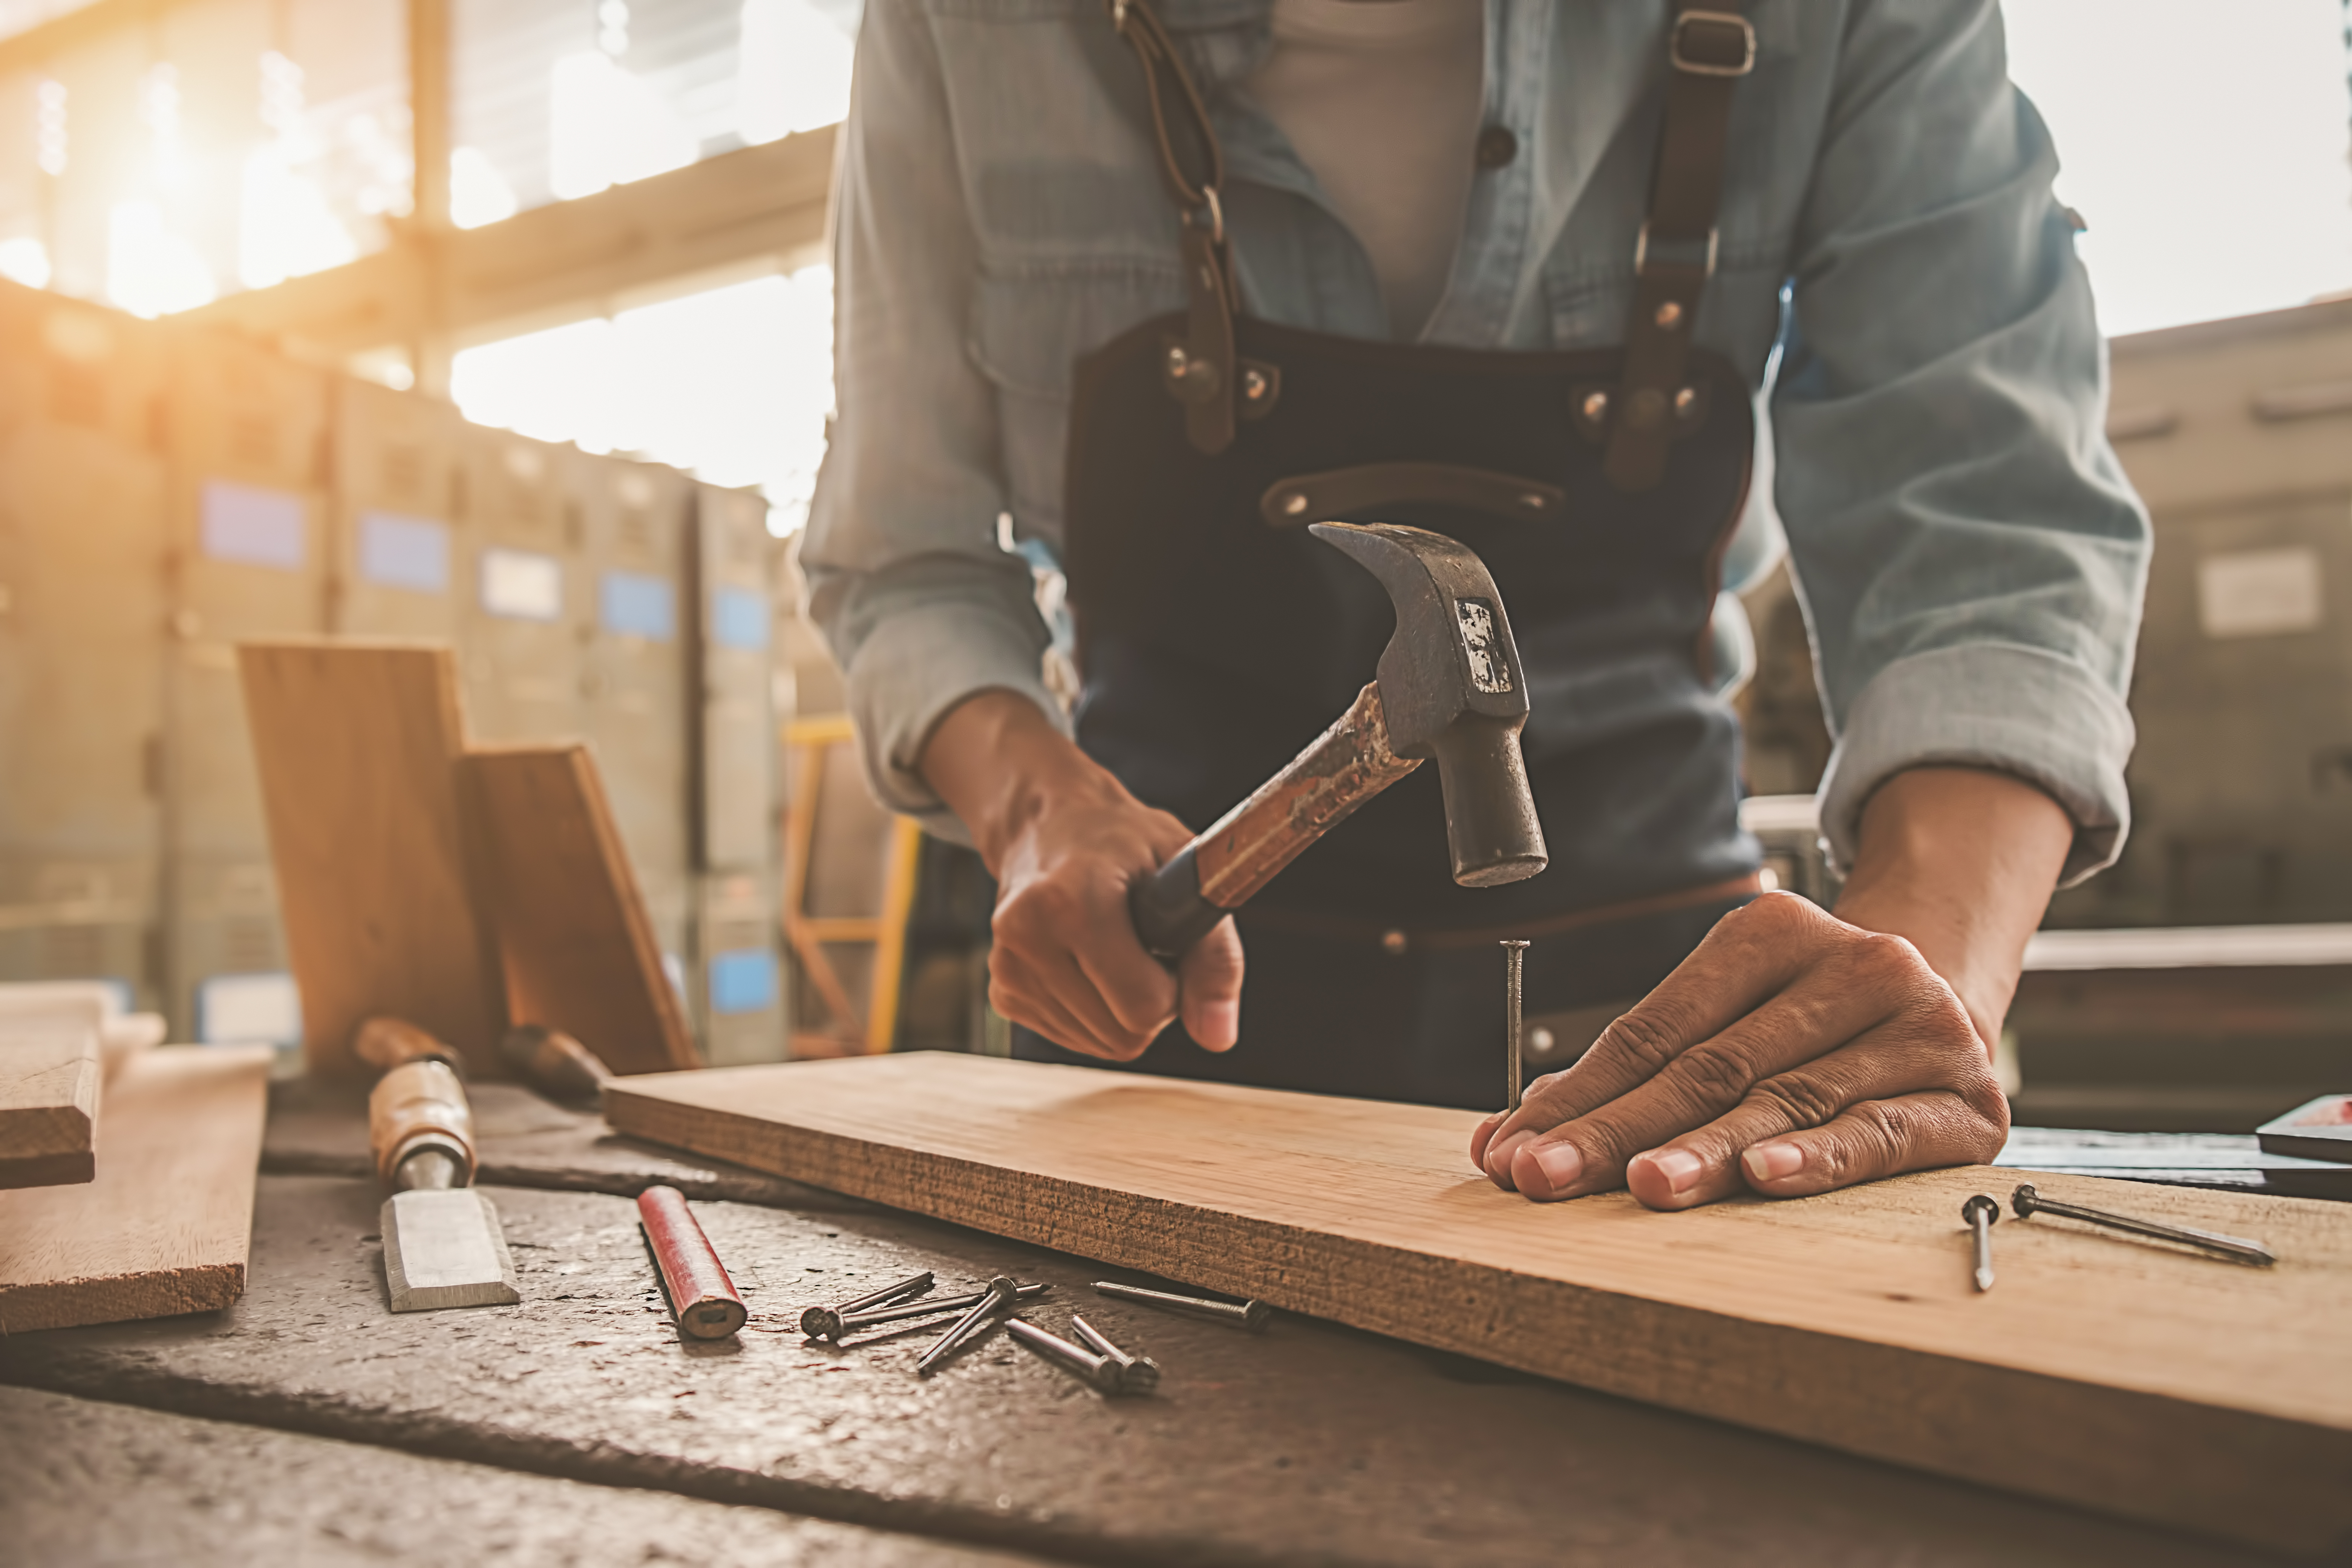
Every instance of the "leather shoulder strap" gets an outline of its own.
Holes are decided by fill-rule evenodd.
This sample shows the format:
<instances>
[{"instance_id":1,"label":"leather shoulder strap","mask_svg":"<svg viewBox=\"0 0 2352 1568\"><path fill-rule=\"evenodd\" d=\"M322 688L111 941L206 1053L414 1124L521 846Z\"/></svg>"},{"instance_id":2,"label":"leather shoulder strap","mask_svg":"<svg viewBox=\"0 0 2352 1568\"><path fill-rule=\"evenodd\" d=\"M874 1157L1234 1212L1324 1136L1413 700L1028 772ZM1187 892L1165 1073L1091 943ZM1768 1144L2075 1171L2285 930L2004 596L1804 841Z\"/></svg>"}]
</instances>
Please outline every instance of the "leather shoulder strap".
<instances>
[{"instance_id":1,"label":"leather shoulder strap","mask_svg":"<svg viewBox=\"0 0 2352 1568\"><path fill-rule=\"evenodd\" d=\"M1236 303L1220 194L1224 174L1222 149L1210 122L1204 102L1177 48L1146 0L1109 0L1113 26L1133 48L1145 75L1153 130L1163 177L1182 216L1181 259L1189 304L1186 342L1169 347L1161 380L1186 409L1187 437L1197 449L1211 456L1223 451L1234 440L1238 375L1234 324ZM1181 131L1171 124L1171 105L1181 112Z\"/></svg>"},{"instance_id":2,"label":"leather shoulder strap","mask_svg":"<svg viewBox=\"0 0 2352 1568\"><path fill-rule=\"evenodd\" d=\"M1755 32L1740 11L1745 0L1677 0L1668 36L1670 76L1650 208L1636 245L1634 296L1626 334L1623 377L1609 413L1605 474L1619 489L1653 489L1663 478L1669 445L1683 423L1701 406L1696 393L1684 383L1698 303L1716 266L1718 211L1734 89L1755 63Z\"/></svg>"}]
</instances>

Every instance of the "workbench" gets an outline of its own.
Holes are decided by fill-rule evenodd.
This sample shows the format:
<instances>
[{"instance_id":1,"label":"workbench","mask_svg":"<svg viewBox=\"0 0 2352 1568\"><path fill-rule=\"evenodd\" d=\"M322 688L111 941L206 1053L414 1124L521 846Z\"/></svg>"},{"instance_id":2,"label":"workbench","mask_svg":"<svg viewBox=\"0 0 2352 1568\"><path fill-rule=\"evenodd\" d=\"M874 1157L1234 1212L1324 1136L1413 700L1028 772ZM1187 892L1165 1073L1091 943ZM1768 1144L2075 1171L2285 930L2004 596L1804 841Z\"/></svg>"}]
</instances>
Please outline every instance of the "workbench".
<instances>
[{"instance_id":1,"label":"workbench","mask_svg":"<svg viewBox=\"0 0 2352 1568\"><path fill-rule=\"evenodd\" d=\"M1676 1415L1287 1314L1257 1338L1094 1295L1101 1266L608 1136L598 1121L502 1085L477 1087L485 1188L498 1204L522 1281L522 1305L394 1316L387 1310L360 1097L299 1081L277 1087L245 1300L223 1313L14 1336L0 1350L0 1536L27 1562L505 1563L2226 1563L2268 1560ZM911 1369L937 1323L840 1349L803 1340L796 1314L927 1268L956 1289L1003 1273L1038 1281L1167 1372L1157 1396L1108 1402L998 1333L925 1383ZM753 1311L737 1341L684 1342L666 1316L627 1195L656 1181L686 1190Z\"/></svg>"}]
</instances>

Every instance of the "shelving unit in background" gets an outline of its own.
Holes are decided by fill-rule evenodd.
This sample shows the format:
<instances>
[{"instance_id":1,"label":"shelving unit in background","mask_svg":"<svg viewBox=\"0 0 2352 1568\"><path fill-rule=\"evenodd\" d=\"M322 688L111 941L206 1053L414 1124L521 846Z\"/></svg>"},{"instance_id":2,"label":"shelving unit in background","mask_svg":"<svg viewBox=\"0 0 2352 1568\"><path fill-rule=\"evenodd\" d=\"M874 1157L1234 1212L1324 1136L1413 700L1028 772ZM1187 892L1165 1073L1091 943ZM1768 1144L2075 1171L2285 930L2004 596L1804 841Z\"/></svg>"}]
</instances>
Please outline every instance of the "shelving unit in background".
<instances>
[{"instance_id":1,"label":"shelving unit in background","mask_svg":"<svg viewBox=\"0 0 2352 1568\"><path fill-rule=\"evenodd\" d=\"M800 719L786 728L785 742L791 782L785 832L782 922L785 940L806 978L809 1000L822 1009L823 1022L812 1029L794 1020L790 1045L793 1057L879 1054L893 1047L909 921L916 891L922 834L912 819L891 815L874 800L860 779L851 721L839 714Z\"/></svg>"}]
</instances>

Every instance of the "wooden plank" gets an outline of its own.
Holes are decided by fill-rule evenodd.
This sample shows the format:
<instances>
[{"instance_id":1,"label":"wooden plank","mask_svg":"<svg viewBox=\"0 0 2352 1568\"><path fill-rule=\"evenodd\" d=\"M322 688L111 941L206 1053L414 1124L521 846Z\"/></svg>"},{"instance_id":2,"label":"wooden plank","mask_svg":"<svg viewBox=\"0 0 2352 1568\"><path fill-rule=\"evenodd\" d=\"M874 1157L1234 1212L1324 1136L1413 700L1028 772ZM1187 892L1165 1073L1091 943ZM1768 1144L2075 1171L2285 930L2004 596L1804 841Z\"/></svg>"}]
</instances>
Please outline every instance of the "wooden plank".
<instances>
[{"instance_id":1,"label":"wooden plank","mask_svg":"<svg viewBox=\"0 0 2352 1568\"><path fill-rule=\"evenodd\" d=\"M2352 1537L2352 1337L2342 1333L2342 1302L2352 1289L2352 1211L2324 1203L2051 1176L2048 1194L2266 1239L2283 1258L2276 1269L2252 1270L2035 1218L1996 1230L1997 1289L1974 1294L1958 1206L1971 1192L2008 1193L2019 1173L1979 1168L1926 1173L1804 1201L1730 1203L1681 1214L1650 1213L1622 1193L1541 1206L1496 1190L1467 1166L1471 1112L1103 1074L1081 1068L928 1053L636 1079L606 1095L615 1130L939 1217L1622 1394L1902 1464L2213 1535L2309 1552Z\"/></svg>"},{"instance_id":2,"label":"wooden plank","mask_svg":"<svg viewBox=\"0 0 2352 1568\"><path fill-rule=\"evenodd\" d=\"M580 744L476 748L467 759L488 862L481 882L498 931L513 1019L562 1030L580 1040L618 1074L656 1072L700 1065L676 993L662 968L660 949L590 752Z\"/></svg>"},{"instance_id":3,"label":"wooden plank","mask_svg":"<svg viewBox=\"0 0 2352 1568\"><path fill-rule=\"evenodd\" d=\"M90 1023L71 1024L64 1020L0 1018L0 1189L86 1183L93 1180L101 1076L99 1030Z\"/></svg>"},{"instance_id":4,"label":"wooden plank","mask_svg":"<svg viewBox=\"0 0 2352 1568\"><path fill-rule=\"evenodd\" d=\"M161 1047L132 1058L109 1087L103 1113L105 1156L90 1184L0 1192L0 1334L217 1310L242 1295L271 1052L268 1047Z\"/></svg>"},{"instance_id":5,"label":"wooden plank","mask_svg":"<svg viewBox=\"0 0 2352 1568\"><path fill-rule=\"evenodd\" d=\"M463 1052L471 1067L489 1076L504 1076L495 1052L508 1016L496 943L467 879L469 832L461 806L458 765L464 745L453 657L446 647L340 639L240 644L239 657L289 947L302 1001L306 1058L314 1071L362 1072L348 1047L360 1022L382 1012L407 1018Z\"/></svg>"}]
</instances>

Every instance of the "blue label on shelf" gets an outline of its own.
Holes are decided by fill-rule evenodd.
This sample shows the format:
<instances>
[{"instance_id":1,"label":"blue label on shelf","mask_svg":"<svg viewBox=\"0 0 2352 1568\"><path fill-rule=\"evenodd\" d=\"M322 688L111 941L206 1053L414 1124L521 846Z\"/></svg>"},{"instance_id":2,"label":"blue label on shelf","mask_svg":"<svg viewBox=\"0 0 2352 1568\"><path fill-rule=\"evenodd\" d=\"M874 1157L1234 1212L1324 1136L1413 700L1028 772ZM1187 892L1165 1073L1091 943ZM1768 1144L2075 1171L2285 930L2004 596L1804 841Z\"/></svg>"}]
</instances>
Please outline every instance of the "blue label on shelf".
<instances>
[{"instance_id":1,"label":"blue label on shelf","mask_svg":"<svg viewBox=\"0 0 2352 1568\"><path fill-rule=\"evenodd\" d=\"M303 568L306 553L305 504L300 495L216 480L205 482L201 494L201 549L209 559L294 571Z\"/></svg>"},{"instance_id":2,"label":"blue label on shelf","mask_svg":"<svg viewBox=\"0 0 2352 1568\"><path fill-rule=\"evenodd\" d=\"M359 572L368 583L420 592L445 593L449 585L449 528L442 522L372 510L359 519Z\"/></svg>"},{"instance_id":3,"label":"blue label on shelf","mask_svg":"<svg viewBox=\"0 0 2352 1568\"><path fill-rule=\"evenodd\" d=\"M610 570L603 574L599 589L602 625L608 633L640 637L667 642L675 636L674 592L670 581L659 576Z\"/></svg>"},{"instance_id":4,"label":"blue label on shelf","mask_svg":"<svg viewBox=\"0 0 2352 1568\"><path fill-rule=\"evenodd\" d=\"M766 596L745 588L720 586L712 592L710 634L714 641L728 647L762 651L769 646L770 613Z\"/></svg>"},{"instance_id":5,"label":"blue label on shelf","mask_svg":"<svg viewBox=\"0 0 2352 1568\"><path fill-rule=\"evenodd\" d=\"M758 948L713 954L709 966L710 1006L714 1014L730 1015L761 1011L775 1005L778 999L778 966L773 952Z\"/></svg>"},{"instance_id":6,"label":"blue label on shelf","mask_svg":"<svg viewBox=\"0 0 2352 1568\"><path fill-rule=\"evenodd\" d=\"M478 569L480 599L483 609L499 616L552 622L562 615L562 563L553 555L513 549L489 548L480 553Z\"/></svg>"}]
</instances>

